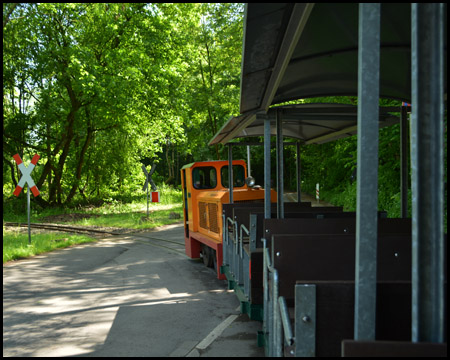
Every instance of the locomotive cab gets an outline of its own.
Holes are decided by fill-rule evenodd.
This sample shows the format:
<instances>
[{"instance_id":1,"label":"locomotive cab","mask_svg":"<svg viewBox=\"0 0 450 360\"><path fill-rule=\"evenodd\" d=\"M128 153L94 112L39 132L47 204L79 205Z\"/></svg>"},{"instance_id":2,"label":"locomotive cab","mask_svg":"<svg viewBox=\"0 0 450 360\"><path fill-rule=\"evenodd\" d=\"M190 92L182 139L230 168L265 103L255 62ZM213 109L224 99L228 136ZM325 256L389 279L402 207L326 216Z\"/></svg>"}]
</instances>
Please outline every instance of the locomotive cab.
<instances>
[{"instance_id":1,"label":"locomotive cab","mask_svg":"<svg viewBox=\"0 0 450 360\"><path fill-rule=\"evenodd\" d=\"M216 268L218 279L225 279L225 277L219 270L222 263L222 237L223 233L222 214L222 204L229 203L230 196L229 191L228 161L208 161L204 162L197 162L186 165L181 169L182 188L183 194L185 251L190 258L202 258L205 265ZM260 186L255 186L251 178L246 178L247 172L246 163L242 160L233 160L233 202L247 202L264 201L264 191Z\"/></svg>"}]
</instances>

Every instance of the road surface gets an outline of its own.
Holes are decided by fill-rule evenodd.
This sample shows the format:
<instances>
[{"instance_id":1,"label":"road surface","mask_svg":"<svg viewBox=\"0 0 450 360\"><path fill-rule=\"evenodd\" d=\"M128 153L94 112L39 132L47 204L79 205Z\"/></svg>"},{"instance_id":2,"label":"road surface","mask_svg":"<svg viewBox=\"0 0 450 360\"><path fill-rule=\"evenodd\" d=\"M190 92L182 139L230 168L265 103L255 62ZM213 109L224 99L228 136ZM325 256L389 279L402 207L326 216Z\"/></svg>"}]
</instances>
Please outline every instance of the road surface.
<instances>
[{"instance_id":1,"label":"road surface","mask_svg":"<svg viewBox=\"0 0 450 360\"><path fill-rule=\"evenodd\" d=\"M264 349L256 347L256 332L261 329L261 323L248 320L248 316L239 313L239 301L233 292L228 290L225 281L216 279L212 269L207 268L199 261L188 259L184 252L182 224L168 227L162 231L111 237L92 243L55 251L28 259L10 263L3 266L3 356L192 356L264 356Z\"/></svg>"}]
</instances>

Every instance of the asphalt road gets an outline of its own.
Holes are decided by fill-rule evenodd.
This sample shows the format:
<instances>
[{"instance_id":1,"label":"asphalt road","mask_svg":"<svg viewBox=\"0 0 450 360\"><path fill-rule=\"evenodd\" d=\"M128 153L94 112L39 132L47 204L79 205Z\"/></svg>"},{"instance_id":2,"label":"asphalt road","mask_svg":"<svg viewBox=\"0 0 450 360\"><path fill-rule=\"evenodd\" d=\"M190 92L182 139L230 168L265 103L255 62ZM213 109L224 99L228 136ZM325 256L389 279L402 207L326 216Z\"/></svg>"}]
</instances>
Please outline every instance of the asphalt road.
<instances>
[{"instance_id":1,"label":"asphalt road","mask_svg":"<svg viewBox=\"0 0 450 360\"><path fill-rule=\"evenodd\" d=\"M59 250L3 266L3 356L164 356L264 356L264 349L256 347L256 332L261 329L261 323L249 320L247 315L239 314L239 302L234 293L227 290L226 281L216 279L212 270L205 267L201 262L189 259L184 255L183 229L180 224L158 232L151 232L135 236L125 235L104 239L95 243Z\"/></svg>"}]
</instances>

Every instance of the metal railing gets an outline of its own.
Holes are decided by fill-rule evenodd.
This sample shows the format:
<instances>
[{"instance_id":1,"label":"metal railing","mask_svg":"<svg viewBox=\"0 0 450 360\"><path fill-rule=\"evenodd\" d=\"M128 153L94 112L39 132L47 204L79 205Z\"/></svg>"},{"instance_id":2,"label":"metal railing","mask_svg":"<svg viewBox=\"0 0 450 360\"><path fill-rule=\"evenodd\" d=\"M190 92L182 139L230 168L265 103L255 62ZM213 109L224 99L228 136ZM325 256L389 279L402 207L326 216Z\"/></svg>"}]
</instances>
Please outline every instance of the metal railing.
<instances>
[{"instance_id":1,"label":"metal railing","mask_svg":"<svg viewBox=\"0 0 450 360\"><path fill-rule=\"evenodd\" d=\"M283 340L288 347L294 345L295 341L289 316L288 308L284 297L278 295L278 282L279 284L278 272L273 266L266 243L266 239L263 238L263 299L264 303L263 332L267 338L265 342L267 356L281 357L283 353ZM224 228L223 243L225 248L224 255L224 264L228 265L230 271L237 283L244 281L242 268L243 264L243 243L244 235L249 236L250 232L245 225L239 224L229 217L223 216ZM233 239L231 239L228 229L231 225L233 229ZM269 281L271 286L269 290Z\"/></svg>"},{"instance_id":2,"label":"metal railing","mask_svg":"<svg viewBox=\"0 0 450 360\"><path fill-rule=\"evenodd\" d=\"M283 339L288 346L294 345L295 341L289 317L286 301L283 296L279 296L278 287L279 281L278 272L273 266L266 243L266 239L262 239L264 247L263 250L264 254L263 259L263 291L264 307L263 330L265 337L267 334L266 355L273 357L281 357L283 352ZM271 291L269 291L269 280L271 283Z\"/></svg>"},{"instance_id":3,"label":"metal railing","mask_svg":"<svg viewBox=\"0 0 450 360\"><path fill-rule=\"evenodd\" d=\"M244 225L240 225L234 220L229 217L225 217L223 214L223 223L225 224L223 234L224 262L229 267L229 271L233 276L235 281L240 284L243 283L243 273L242 269L243 255L243 231L245 231L248 237L249 231ZM231 226L233 229L232 240L228 230L228 226Z\"/></svg>"},{"instance_id":4,"label":"metal railing","mask_svg":"<svg viewBox=\"0 0 450 360\"><path fill-rule=\"evenodd\" d=\"M226 218L224 213L222 216L222 220L224 225L223 230L223 245L224 249L223 254L223 264L230 265L230 257L229 248L230 246L228 226L229 222L234 229L234 222L231 218L227 217Z\"/></svg>"}]
</instances>

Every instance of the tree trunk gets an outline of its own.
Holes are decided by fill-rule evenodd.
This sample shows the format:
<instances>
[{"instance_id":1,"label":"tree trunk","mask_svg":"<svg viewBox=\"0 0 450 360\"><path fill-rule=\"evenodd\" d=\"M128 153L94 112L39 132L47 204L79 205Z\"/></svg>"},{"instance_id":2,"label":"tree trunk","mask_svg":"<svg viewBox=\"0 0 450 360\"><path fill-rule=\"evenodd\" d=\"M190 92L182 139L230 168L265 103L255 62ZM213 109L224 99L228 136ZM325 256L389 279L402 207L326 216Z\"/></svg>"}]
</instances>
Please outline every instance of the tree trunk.
<instances>
[{"instance_id":1,"label":"tree trunk","mask_svg":"<svg viewBox=\"0 0 450 360\"><path fill-rule=\"evenodd\" d=\"M88 127L86 139L81 150L78 158L79 158L76 171L76 178L74 182L67 198L66 199L65 203L69 203L72 199L75 194L78 187L79 182L81 178L83 163L84 165L84 157L89 146L92 138L93 129L90 127Z\"/></svg>"},{"instance_id":2,"label":"tree trunk","mask_svg":"<svg viewBox=\"0 0 450 360\"><path fill-rule=\"evenodd\" d=\"M49 167L51 163L51 155L50 136L50 126L47 122L46 126L47 140L47 162L49 163ZM48 183L48 189L50 189L51 185L51 173L49 170L47 179Z\"/></svg>"}]
</instances>

